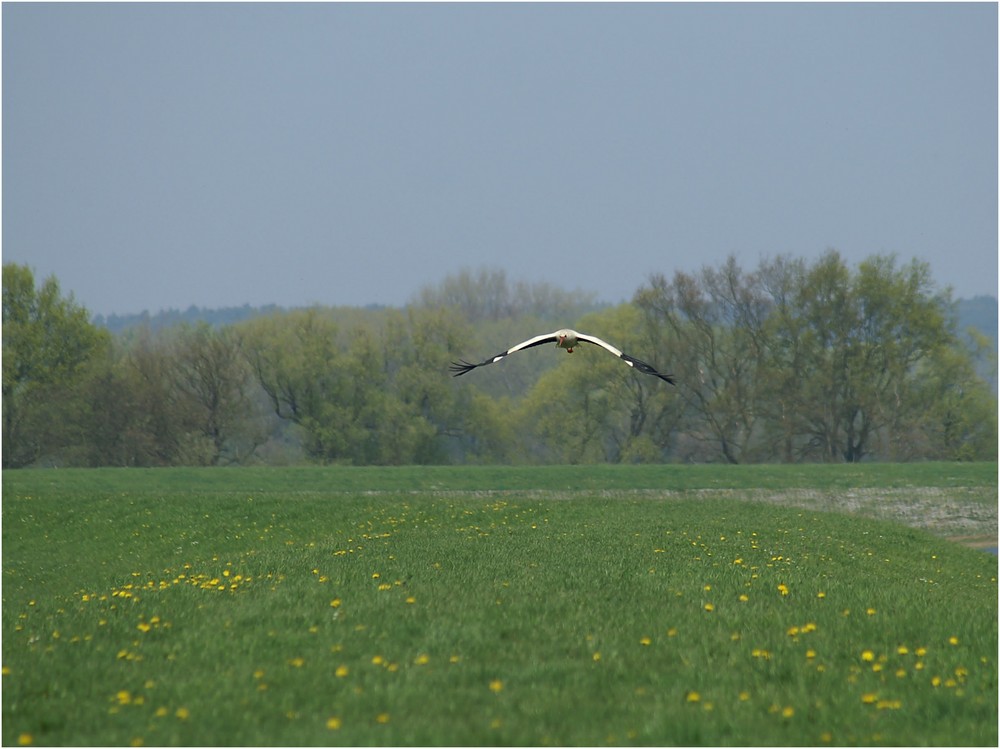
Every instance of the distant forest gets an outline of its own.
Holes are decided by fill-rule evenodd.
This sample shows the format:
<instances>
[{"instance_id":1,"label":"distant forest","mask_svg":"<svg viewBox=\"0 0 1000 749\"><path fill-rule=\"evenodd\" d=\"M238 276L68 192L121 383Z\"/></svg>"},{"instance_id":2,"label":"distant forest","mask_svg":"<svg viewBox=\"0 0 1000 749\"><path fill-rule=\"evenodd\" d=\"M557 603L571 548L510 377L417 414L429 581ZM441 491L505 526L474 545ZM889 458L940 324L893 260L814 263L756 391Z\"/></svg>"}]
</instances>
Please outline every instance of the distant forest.
<instances>
[{"instance_id":1,"label":"distant forest","mask_svg":"<svg viewBox=\"0 0 1000 749\"><path fill-rule=\"evenodd\" d=\"M199 323L206 323L217 328L242 322L256 317L286 312L304 307L289 308L271 304L257 307L246 304L238 307L207 308L193 305L184 310L169 308L152 314L148 311L132 314L94 315L93 322L115 334L121 333L131 328L148 326L150 330L156 331L181 324L195 325ZM998 336L998 300L995 296L979 295L968 299L962 298L955 302L959 331L972 327L997 344ZM370 311L386 309L385 305L372 304L361 308ZM604 305L595 302L587 311L594 311ZM567 321L566 325L572 325L574 321Z\"/></svg>"},{"instance_id":2,"label":"distant forest","mask_svg":"<svg viewBox=\"0 0 1000 749\"><path fill-rule=\"evenodd\" d=\"M463 271L421 290L405 307L237 307L95 317L62 293L54 276L37 283L30 267L3 265L3 467L332 464L369 465L438 464L720 463L996 460L997 451L997 299L985 296L955 301L935 284L926 263L877 254L852 267L832 249L815 262L783 255L746 270L733 258L695 273L652 274L626 304L604 305L594 294L510 279L500 270ZM566 326L594 335L675 378L676 386L634 370L596 346L583 346L571 357L552 346L533 348L456 378L448 371L451 361L478 362L528 338Z\"/></svg>"},{"instance_id":3,"label":"distant forest","mask_svg":"<svg viewBox=\"0 0 1000 749\"><path fill-rule=\"evenodd\" d=\"M93 319L94 324L105 328L113 334L120 334L134 328L146 328L154 332L180 325L195 325L203 323L218 328L237 324L258 317L288 312L305 307L289 308L271 304L258 307L244 305L237 307L205 308L192 305L183 311L171 308L151 314L147 311L135 314L96 315ZM998 300L995 296L978 295L971 298L961 298L954 302L958 331L965 335L971 328L992 342L992 347L996 350L998 341ZM996 368L986 359L975 364L980 376L990 384L995 395L998 391L998 380ZM582 306L574 312L580 314L593 312L609 305L593 302ZM371 304L359 309L370 312L389 309L386 305ZM575 323L572 319L563 324L571 328Z\"/></svg>"}]
</instances>

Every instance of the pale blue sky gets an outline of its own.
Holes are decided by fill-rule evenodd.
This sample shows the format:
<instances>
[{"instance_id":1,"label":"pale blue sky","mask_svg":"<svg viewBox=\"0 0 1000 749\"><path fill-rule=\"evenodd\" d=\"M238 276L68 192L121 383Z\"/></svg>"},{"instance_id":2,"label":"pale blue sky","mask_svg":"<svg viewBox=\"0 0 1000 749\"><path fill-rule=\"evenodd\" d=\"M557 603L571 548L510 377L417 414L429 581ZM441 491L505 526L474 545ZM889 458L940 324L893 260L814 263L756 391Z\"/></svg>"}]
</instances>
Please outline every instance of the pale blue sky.
<instances>
[{"instance_id":1,"label":"pale blue sky","mask_svg":"<svg viewBox=\"0 0 1000 749\"><path fill-rule=\"evenodd\" d=\"M593 291L605 302L626 301L652 272L691 271L735 253L746 269L779 252L813 258L833 246L853 264L876 252L927 260L936 279L962 297L998 291L997 4L420 4L3 4L3 260L30 264L41 277L52 274L92 312L106 314L198 306L404 303L425 285L463 268L500 267L512 277Z\"/></svg>"}]
</instances>

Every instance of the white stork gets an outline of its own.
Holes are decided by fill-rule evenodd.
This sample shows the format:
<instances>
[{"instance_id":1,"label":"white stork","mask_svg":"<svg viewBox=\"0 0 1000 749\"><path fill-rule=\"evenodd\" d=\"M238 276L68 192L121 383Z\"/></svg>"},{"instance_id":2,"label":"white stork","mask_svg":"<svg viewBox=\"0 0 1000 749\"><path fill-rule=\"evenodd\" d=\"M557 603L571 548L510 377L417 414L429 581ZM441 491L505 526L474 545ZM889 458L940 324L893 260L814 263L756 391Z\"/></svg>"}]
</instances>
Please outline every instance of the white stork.
<instances>
[{"instance_id":1,"label":"white stork","mask_svg":"<svg viewBox=\"0 0 1000 749\"><path fill-rule=\"evenodd\" d=\"M540 335L520 343L499 354L477 364L461 361L452 363L450 369L456 377L464 374L478 367L496 363L512 353L543 344L554 342L558 347L566 349L567 353L573 353L574 348L582 342L598 345L619 358L627 364L643 373L653 375L671 384L675 384L672 375L660 373L650 365L626 354L599 338L581 333L570 329L562 329L549 334Z\"/></svg>"}]
</instances>

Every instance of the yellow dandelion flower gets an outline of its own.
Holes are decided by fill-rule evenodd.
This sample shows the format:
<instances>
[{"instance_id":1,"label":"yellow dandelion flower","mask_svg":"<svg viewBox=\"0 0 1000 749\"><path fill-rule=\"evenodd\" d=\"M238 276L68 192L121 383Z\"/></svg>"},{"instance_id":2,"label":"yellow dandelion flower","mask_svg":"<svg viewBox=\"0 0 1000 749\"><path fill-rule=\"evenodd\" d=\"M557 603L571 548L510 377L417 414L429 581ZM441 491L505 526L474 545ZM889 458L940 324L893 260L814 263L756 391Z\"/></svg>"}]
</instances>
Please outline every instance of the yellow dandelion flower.
<instances>
[{"instance_id":1,"label":"yellow dandelion flower","mask_svg":"<svg viewBox=\"0 0 1000 749\"><path fill-rule=\"evenodd\" d=\"M120 690L116 695L117 702L122 705L129 704L132 700L132 696L129 691L125 690Z\"/></svg>"},{"instance_id":2,"label":"yellow dandelion flower","mask_svg":"<svg viewBox=\"0 0 1000 749\"><path fill-rule=\"evenodd\" d=\"M872 650L864 650L861 654L861 659L866 662L871 662L875 660L875 656Z\"/></svg>"},{"instance_id":3,"label":"yellow dandelion flower","mask_svg":"<svg viewBox=\"0 0 1000 749\"><path fill-rule=\"evenodd\" d=\"M666 633L668 637L675 637L678 633L678 631L676 627L672 627L668 629Z\"/></svg>"},{"instance_id":4,"label":"yellow dandelion flower","mask_svg":"<svg viewBox=\"0 0 1000 749\"><path fill-rule=\"evenodd\" d=\"M645 636L640 639L640 644L644 646L648 646L650 645L652 641L650 637L646 636Z\"/></svg>"},{"instance_id":5,"label":"yellow dandelion flower","mask_svg":"<svg viewBox=\"0 0 1000 749\"><path fill-rule=\"evenodd\" d=\"M866 609L866 613L868 616L872 616L876 614L876 609L871 607L870 607Z\"/></svg>"},{"instance_id":6,"label":"yellow dandelion flower","mask_svg":"<svg viewBox=\"0 0 1000 749\"><path fill-rule=\"evenodd\" d=\"M429 662L430 658L427 654L420 654L415 658L414 663L416 665L425 665Z\"/></svg>"},{"instance_id":7,"label":"yellow dandelion flower","mask_svg":"<svg viewBox=\"0 0 1000 749\"><path fill-rule=\"evenodd\" d=\"M777 587L777 591L778 590L782 596L787 596L789 593L789 589L784 583L780 583Z\"/></svg>"},{"instance_id":8,"label":"yellow dandelion flower","mask_svg":"<svg viewBox=\"0 0 1000 749\"><path fill-rule=\"evenodd\" d=\"M335 672L335 676L341 678L346 677L349 673L349 668L345 665L341 664L336 668Z\"/></svg>"},{"instance_id":9,"label":"yellow dandelion flower","mask_svg":"<svg viewBox=\"0 0 1000 749\"><path fill-rule=\"evenodd\" d=\"M940 686L941 682L941 678L936 675L932 677L931 682L932 686L936 687Z\"/></svg>"},{"instance_id":10,"label":"yellow dandelion flower","mask_svg":"<svg viewBox=\"0 0 1000 749\"><path fill-rule=\"evenodd\" d=\"M380 655L376 655L371 658L371 663L375 665L380 665L384 662L384 658Z\"/></svg>"},{"instance_id":11,"label":"yellow dandelion flower","mask_svg":"<svg viewBox=\"0 0 1000 749\"><path fill-rule=\"evenodd\" d=\"M918 657L922 657L927 654L926 653L926 648L922 647L918 647L915 651L915 653Z\"/></svg>"},{"instance_id":12,"label":"yellow dandelion flower","mask_svg":"<svg viewBox=\"0 0 1000 749\"><path fill-rule=\"evenodd\" d=\"M827 594L823 591L819 591L817 594L817 598L820 599L825 599L826 595Z\"/></svg>"},{"instance_id":13,"label":"yellow dandelion flower","mask_svg":"<svg viewBox=\"0 0 1000 749\"><path fill-rule=\"evenodd\" d=\"M185 720L190 717L190 711L185 707L181 707L176 710L175 715L178 719Z\"/></svg>"},{"instance_id":14,"label":"yellow dandelion flower","mask_svg":"<svg viewBox=\"0 0 1000 749\"><path fill-rule=\"evenodd\" d=\"M4 666L2 668L2 676L6 676L11 674L11 670L10 667Z\"/></svg>"},{"instance_id":15,"label":"yellow dandelion flower","mask_svg":"<svg viewBox=\"0 0 1000 749\"><path fill-rule=\"evenodd\" d=\"M703 605L706 612L710 612L714 611L714 605L711 603L707 603Z\"/></svg>"},{"instance_id":16,"label":"yellow dandelion flower","mask_svg":"<svg viewBox=\"0 0 1000 749\"><path fill-rule=\"evenodd\" d=\"M786 719L793 717L795 711L792 706L785 706L782 711L782 717Z\"/></svg>"},{"instance_id":17,"label":"yellow dandelion flower","mask_svg":"<svg viewBox=\"0 0 1000 749\"><path fill-rule=\"evenodd\" d=\"M410 596L405 599L405 603L410 604L414 604L416 603L416 599L414 596Z\"/></svg>"},{"instance_id":18,"label":"yellow dandelion flower","mask_svg":"<svg viewBox=\"0 0 1000 749\"><path fill-rule=\"evenodd\" d=\"M750 698L750 693L747 691L741 691L738 696L739 700L742 701L748 701Z\"/></svg>"},{"instance_id":19,"label":"yellow dandelion flower","mask_svg":"<svg viewBox=\"0 0 1000 749\"><path fill-rule=\"evenodd\" d=\"M338 730L342 727L342 722L341 718L335 716L327 719L326 723L326 727L331 730Z\"/></svg>"},{"instance_id":20,"label":"yellow dandelion flower","mask_svg":"<svg viewBox=\"0 0 1000 749\"><path fill-rule=\"evenodd\" d=\"M806 652L806 658L809 659L814 659L816 655L816 651L812 649L808 649Z\"/></svg>"},{"instance_id":21,"label":"yellow dandelion flower","mask_svg":"<svg viewBox=\"0 0 1000 749\"><path fill-rule=\"evenodd\" d=\"M503 690L504 686L503 681L496 679L491 681L489 685L489 689L495 693L499 693Z\"/></svg>"},{"instance_id":22,"label":"yellow dandelion flower","mask_svg":"<svg viewBox=\"0 0 1000 749\"><path fill-rule=\"evenodd\" d=\"M905 655L909 653L907 646L903 645L901 645L897 647L897 653L900 655Z\"/></svg>"},{"instance_id":23,"label":"yellow dandelion flower","mask_svg":"<svg viewBox=\"0 0 1000 749\"><path fill-rule=\"evenodd\" d=\"M749 599L748 595L744 594L741 594L738 599L739 601L743 602L747 602Z\"/></svg>"},{"instance_id":24,"label":"yellow dandelion flower","mask_svg":"<svg viewBox=\"0 0 1000 749\"><path fill-rule=\"evenodd\" d=\"M828 743L832 742L833 737L831 732L827 731L820 734L820 738L824 743Z\"/></svg>"},{"instance_id":25,"label":"yellow dandelion flower","mask_svg":"<svg viewBox=\"0 0 1000 749\"><path fill-rule=\"evenodd\" d=\"M948 641L951 645L955 646L959 644L959 639L955 636L951 636Z\"/></svg>"},{"instance_id":26,"label":"yellow dandelion flower","mask_svg":"<svg viewBox=\"0 0 1000 749\"><path fill-rule=\"evenodd\" d=\"M707 591L711 591L712 587L710 584L706 584L703 589L707 592Z\"/></svg>"},{"instance_id":27,"label":"yellow dandelion flower","mask_svg":"<svg viewBox=\"0 0 1000 749\"><path fill-rule=\"evenodd\" d=\"M861 695L861 699L862 703L867 704L875 704L878 698L877 694L873 693L865 693Z\"/></svg>"},{"instance_id":28,"label":"yellow dandelion flower","mask_svg":"<svg viewBox=\"0 0 1000 749\"><path fill-rule=\"evenodd\" d=\"M335 608L339 607L342 603L341 599L337 598L330 600L330 606L334 608Z\"/></svg>"},{"instance_id":29,"label":"yellow dandelion flower","mask_svg":"<svg viewBox=\"0 0 1000 749\"><path fill-rule=\"evenodd\" d=\"M595 651L592 655L592 657L593 661L597 662L601 660L601 654L599 651Z\"/></svg>"},{"instance_id":30,"label":"yellow dandelion flower","mask_svg":"<svg viewBox=\"0 0 1000 749\"><path fill-rule=\"evenodd\" d=\"M686 701L691 703L695 703L700 702L701 698L700 694L696 691L689 691L686 696Z\"/></svg>"},{"instance_id":31,"label":"yellow dandelion flower","mask_svg":"<svg viewBox=\"0 0 1000 749\"><path fill-rule=\"evenodd\" d=\"M390 717L389 713L381 713L376 716L376 721L380 724L386 724L390 721Z\"/></svg>"},{"instance_id":32,"label":"yellow dandelion flower","mask_svg":"<svg viewBox=\"0 0 1000 749\"><path fill-rule=\"evenodd\" d=\"M289 660L288 664L296 668L300 668L303 667L305 662L304 658L300 657L296 657Z\"/></svg>"},{"instance_id":33,"label":"yellow dandelion flower","mask_svg":"<svg viewBox=\"0 0 1000 749\"><path fill-rule=\"evenodd\" d=\"M31 733L24 733L19 734L18 739L18 744L22 746L28 746L33 744L34 739Z\"/></svg>"}]
</instances>

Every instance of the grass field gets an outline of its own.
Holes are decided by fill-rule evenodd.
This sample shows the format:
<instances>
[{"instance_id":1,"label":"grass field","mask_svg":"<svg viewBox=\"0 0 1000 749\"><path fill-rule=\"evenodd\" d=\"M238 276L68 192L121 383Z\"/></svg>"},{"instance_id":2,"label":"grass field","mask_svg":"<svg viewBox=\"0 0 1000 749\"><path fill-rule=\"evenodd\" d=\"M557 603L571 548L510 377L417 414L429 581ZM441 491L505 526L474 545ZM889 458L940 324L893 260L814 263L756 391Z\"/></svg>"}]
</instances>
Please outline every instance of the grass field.
<instances>
[{"instance_id":1,"label":"grass field","mask_svg":"<svg viewBox=\"0 0 1000 749\"><path fill-rule=\"evenodd\" d=\"M483 468L64 470L3 472L3 744L74 745L671 745L997 745L997 558L908 525L766 501L768 497L819 495L823 507L839 508L836 497L877 496L882 504L947 501L961 514L996 516L997 465L922 464L901 466Z\"/></svg>"}]
</instances>

